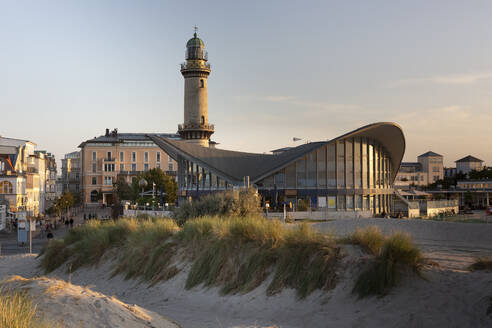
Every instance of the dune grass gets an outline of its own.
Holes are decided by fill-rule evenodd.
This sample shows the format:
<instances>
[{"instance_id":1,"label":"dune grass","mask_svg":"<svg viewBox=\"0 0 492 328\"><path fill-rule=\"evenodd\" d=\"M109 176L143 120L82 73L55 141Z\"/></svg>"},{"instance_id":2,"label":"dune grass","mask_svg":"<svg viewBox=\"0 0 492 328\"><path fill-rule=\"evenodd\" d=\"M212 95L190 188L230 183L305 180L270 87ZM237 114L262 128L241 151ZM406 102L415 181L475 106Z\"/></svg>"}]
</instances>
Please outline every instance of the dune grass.
<instances>
[{"instance_id":1,"label":"dune grass","mask_svg":"<svg viewBox=\"0 0 492 328\"><path fill-rule=\"evenodd\" d=\"M246 293L259 286L272 273L273 278L267 289L267 294L272 295L286 287L296 289L298 296L302 298L308 295L316 289L328 289L334 287L336 278L335 272L340 255L339 249L334 242L304 224L292 229L288 229L278 221L267 220L252 217L222 220L213 218L204 218L187 222L180 233L180 238L193 242L191 254L194 254L193 263L186 282L186 288L191 288L202 283L207 286L221 286L222 293Z\"/></svg>"},{"instance_id":2,"label":"dune grass","mask_svg":"<svg viewBox=\"0 0 492 328\"><path fill-rule=\"evenodd\" d=\"M122 274L126 278L140 279L151 285L163 280L167 280L177 274L187 262L190 266L185 287L189 289L199 285L219 287L222 294L246 293L256 288L268 279L267 294L272 295L286 288L295 289L298 297L303 298L318 289L327 290L335 286L337 279L336 271L342 255L334 239L315 231L307 223L289 227L276 220L269 220L259 216L241 217L205 217L188 220L180 227L172 219L121 219L117 221L94 222L72 229L63 240L51 240L42 251L41 267L47 272L53 271L65 263L72 264L72 270L85 266L97 264L108 250L114 249L115 268L112 275ZM407 234L397 233L385 238L377 227L356 230L354 234L337 241L357 245L375 257L356 280L353 292L362 297L376 294L383 295L398 283L404 271L420 272L423 261L422 255Z\"/></svg>"},{"instance_id":3,"label":"dune grass","mask_svg":"<svg viewBox=\"0 0 492 328\"><path fill-rule=\"evenodd\" d=\"M52 325L35 317L37 311L37 307L33 302L26 292L18 292L0 289L0 327L5 328L45 328L52 327Z\"/></svg>"},{"instance_id":4,"label":"dune grass","mask_svg":"<svg viewBox=\"0 0 492 328\"><path fill-rule=\"evenodd\" d=\"M492 257L481 257L483 258L478 258L474 263L469 266L469 270L471 271L475 271L482 270L492 271Z\"/></svg>"},{"instance_id":5,"label":"dune grass","mask_svg":"<svg viewBox=\"0 0 492 328\"><path fill-rule=\"evenodd\" d=\"M372 295L384 295L396 285L399 281L403 272L408 271L412 271L420 274L423 263L423 258L420 251L414 244L410 236L404 233L396 233L384 239L379 253L364 271L360 275L356 281L353 291L361 297Z\"/></svg>"},{"instance_id":6,"label":"dune grass","mask_svg":"<svg viewBox=\"0 0 492 328\"><path fill-rule=\"evenodd\" d=\"M73 265L73 270L85 265L97 264L105 252L112 248L118 248L118 254L114 274L122 274L127 278L137 278L153 284L161 280L167 280L180 271L175 262L179 262L178 255L191 264L186 283L186 288L191 288L200 284L220 287L221 293L245 293L257 287L272 273L273 277L266 292L271 295L286 287L295 289L299 297L304 297L316 289L326 289L334 287L336 279L336 269L340 254L339 249L332 240L304 224L291 229L287 228L278 221L270 220L257 216L224 218L208 217L189 220L179 227L170 219L137 220L133 219L124 219L102 223L94 222L74 229L62 240L54 240L48 243L44 250L41 265L48 273L66 262Z\"/></svg>"},{"instance_id":7,"label":"dune grass","mask_svg":"<svg viewBox=\"0 0 492 328\"><path fill-rule=\"evenodd\" d=\"M355 232L347 237L341 239L340 242L358 245L365 251L373 255L378 256L380 253L383 244L385 240L385 238L380 229L376 226L370 226L366 228L357 228Z\"/></svg>"}]
</instances>

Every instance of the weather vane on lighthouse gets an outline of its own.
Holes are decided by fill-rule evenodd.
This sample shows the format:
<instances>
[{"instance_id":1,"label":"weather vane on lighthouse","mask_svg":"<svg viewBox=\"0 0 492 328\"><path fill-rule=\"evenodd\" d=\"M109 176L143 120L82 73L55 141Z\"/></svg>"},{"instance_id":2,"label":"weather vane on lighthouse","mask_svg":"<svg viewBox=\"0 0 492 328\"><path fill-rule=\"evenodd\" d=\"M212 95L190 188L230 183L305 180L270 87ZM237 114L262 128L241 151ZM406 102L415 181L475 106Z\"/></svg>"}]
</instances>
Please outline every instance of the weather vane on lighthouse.
<instances>
[{"instance_id":1,"label":"weather vane on lighthouse","mask_svg":"<svg viewBox=\"0 0 492 328\"><path fill-rule=\"evenodd\" d=\"M194 28L194 34L196 38L197 35L198 27L195 25Z\"/></svg>"}]
</instances>

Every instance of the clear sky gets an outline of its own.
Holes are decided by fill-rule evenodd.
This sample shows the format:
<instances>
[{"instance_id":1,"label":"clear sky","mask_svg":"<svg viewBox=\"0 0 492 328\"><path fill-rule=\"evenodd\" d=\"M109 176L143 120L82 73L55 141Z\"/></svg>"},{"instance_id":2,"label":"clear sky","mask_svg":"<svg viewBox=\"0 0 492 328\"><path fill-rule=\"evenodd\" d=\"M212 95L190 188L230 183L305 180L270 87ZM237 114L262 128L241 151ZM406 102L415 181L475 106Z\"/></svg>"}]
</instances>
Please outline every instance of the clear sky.
<instances>
[{"instance_id":1,"label":"clear sky","mask_svg":"<svg viewBox=\"0 0 492 328\"><path fill-rule=\"evenodd\" d=\"M209 102L209 121L215 124L216 132L213 137L222 148L258 152L293 145L292 137L304 138L301 142L330 139L366 124L381 121L392 121L401 125L407 139L405 161L416 161L416 156L429 150L443 154L446 166L469 153L492 165L492 1L397 1L289 1L285 0L231 1L132 1L114 0L44 1L0 0L0 135L32 140L42 149L55 153L58 159L77 148L82 141L104 133L105 128L118 128L120 132L176 132L178 123L183 121L183 81L178 65L183 62L186 41L191 37L195 23L208 51L213 70L208 80Z\"/></svg>"}]
</instances>

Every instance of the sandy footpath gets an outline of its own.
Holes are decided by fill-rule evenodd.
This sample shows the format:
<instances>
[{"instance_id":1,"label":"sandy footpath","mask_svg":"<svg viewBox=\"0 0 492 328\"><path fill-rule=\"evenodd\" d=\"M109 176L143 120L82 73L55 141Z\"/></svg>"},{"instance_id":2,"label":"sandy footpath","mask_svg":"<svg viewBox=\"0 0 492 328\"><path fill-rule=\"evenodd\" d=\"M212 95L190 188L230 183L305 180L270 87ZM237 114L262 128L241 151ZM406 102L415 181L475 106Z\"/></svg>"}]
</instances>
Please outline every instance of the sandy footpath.
<instances>
[{"instance_id":1,"label":"sandy footpath","mask_svg":"<svg viewBox=\"0 0 492 328\"><path fill-rule=\"evenodd\" d=\"M481 223L467 223L447 222L428 220L404 219L391 219L371 218L358 220L350 219L341 219L320 223L311 224L313 227L325 233L332 234L336 236L345 236L353 232L358 228L376 225L387 235L396 232L406 232L410 234L417 245L424 252L426 257L437 262L444 268L455 270L461 270L467 267L479 256L492 256L492 223L487 224Z\"/></svg>"}]
</instances>

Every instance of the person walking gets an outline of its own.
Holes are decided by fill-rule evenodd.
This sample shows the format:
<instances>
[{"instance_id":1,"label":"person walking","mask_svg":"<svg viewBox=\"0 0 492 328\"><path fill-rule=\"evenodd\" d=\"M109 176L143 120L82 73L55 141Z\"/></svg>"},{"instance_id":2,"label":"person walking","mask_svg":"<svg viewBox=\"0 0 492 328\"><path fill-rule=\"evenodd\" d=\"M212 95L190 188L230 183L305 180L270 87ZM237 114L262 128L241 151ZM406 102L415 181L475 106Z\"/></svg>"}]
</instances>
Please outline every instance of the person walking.
<instances>
[{"instance_id":1,"label":"person walking","mask_svg":"<svg viewBox=\"0 0 492 328\"><path fill-rule=\"evenodd\" d=\"M70 224L70 228L73 228L74 220L73 218L70 218L69 223Z\"/></svg>"}]
</instances>

